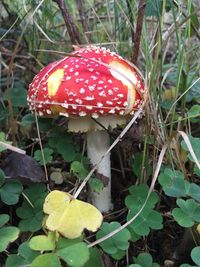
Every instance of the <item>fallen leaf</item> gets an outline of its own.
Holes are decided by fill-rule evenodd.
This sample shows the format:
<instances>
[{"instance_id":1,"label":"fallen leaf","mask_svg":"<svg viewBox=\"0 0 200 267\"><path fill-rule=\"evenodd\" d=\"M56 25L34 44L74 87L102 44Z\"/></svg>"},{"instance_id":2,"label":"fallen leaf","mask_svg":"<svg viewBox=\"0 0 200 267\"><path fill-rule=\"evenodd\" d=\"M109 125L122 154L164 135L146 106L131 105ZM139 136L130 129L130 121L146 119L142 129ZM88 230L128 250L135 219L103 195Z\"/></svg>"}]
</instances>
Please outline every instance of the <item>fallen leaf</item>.
<instances>
[{"instance_id":1,"label":"fallen leaf","mask_svg":"<svg viewBox=\"0 0 200 267\"><path fill-rule=\"evenodd\" d=\"M51 231L56 231L67 238L72 239L79 237L82 233L84 229L94 232L99 228L102 222L103 217L99 210L90 204L73 198L73 196L67 193L55 190L47 195L43 208L44 212L49 215L45 223L47 228Z\"/></svg>"}]
</instances>

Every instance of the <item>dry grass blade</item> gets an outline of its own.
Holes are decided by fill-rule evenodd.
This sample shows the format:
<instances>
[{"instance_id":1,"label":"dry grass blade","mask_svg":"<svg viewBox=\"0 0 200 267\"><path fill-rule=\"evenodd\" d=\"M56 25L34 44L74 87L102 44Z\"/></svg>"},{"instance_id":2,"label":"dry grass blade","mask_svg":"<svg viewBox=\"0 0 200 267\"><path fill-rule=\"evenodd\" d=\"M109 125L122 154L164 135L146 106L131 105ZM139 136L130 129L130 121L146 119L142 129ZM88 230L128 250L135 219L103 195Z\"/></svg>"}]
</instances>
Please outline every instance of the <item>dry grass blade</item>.
<instances>
[{"instance_id":1,"label":"dry grass blade","mask_svg":"<svg viewBox=\"0 0 200 267\"><path fill-rule=\"evenodd\" d=\"M183 138L186 144L193 159L200 171L200 163L197 158L195 154L190 141L186 133L182 131L178 131L178 132Z\"/></svg>"},{"instance_id":2,"label":"dry grass blade","mask_svg":"<svg viewBox=\"0 0 200 267\"><path fill-rule=\"evenodd\" d=\"M5 143L1 141L0 142L0 147L11 150L12 151L22 154L26 154L26 151L18 148L7 143Z\"/></svg>"}]
</instances>

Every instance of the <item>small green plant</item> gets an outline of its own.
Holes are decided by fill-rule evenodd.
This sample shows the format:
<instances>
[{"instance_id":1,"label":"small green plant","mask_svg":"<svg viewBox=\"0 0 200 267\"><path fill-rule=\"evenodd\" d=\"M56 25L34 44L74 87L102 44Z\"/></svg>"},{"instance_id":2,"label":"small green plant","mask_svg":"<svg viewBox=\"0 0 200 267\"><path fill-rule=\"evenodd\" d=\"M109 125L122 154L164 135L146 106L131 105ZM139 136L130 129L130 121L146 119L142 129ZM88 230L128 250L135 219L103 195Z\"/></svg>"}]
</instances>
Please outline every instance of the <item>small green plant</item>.
<instances>
[{"instance_id":1,"label":"small green plant","mask_svg":"<svg viewBox=\"0 0 200 267\"><path fill-rule=\"evenodd\" d=\"M10 218L9 219L9 215L5 214L0 214L0 241L1 239L0 246L0 252L1 252L5 251L9 244L11 242L15 241L18 237L20 232L18 228L14 226L6 226Z\"/></svg>"},{"instance_id":2,"label":"small green plant","mask_svg":"<svg viewBox=\"0 0 200 267\"><path fill-rule=\"evenodd\" d=\"M48 236L40 235L34 237L30 239L29 245L32 250L40 252L44 252L42 254L36 257L33 261L31 266L35 267L42 266L40 267L50 266L61 267L61 260L65 262L69 266L75 267L78 266L83 266L89 259L89 249L86 244L82 240L82 238L70 240L61 237L56 241L56 233L49 232Z\"/></svg>"},{"instance_id":3,"label":"small green plant","mask_svg":"<svg viewBox=\"0 0 200 267\"><path fill-rule=\"evenodd\" d=\"M145 236L149 234L150 230L150 229L154 229L158 230L163 228L162 220L162 216L161 215L158 211L154 210L155 206L158 202L159 198L156 192L152 192L144 208L140 214L137 217L129 226L129 228L133 235L141 236ZM129 212L127 218L128 221L130 219L138 213L144 204L148 193L149 189L147 185L141 184L142 185L135 186L131 186L129 189L130 196L129 194L126 198L125 201L126 206L129 208Z\"/></svg>"},{"instance_id":4,"label":"small green plant","mask_svg":"<svg viewBox=\"0 0 200 267\"><path fill-rule=\"evenodd\" d=\"M158 267L161 266L157 263L153 262L153 260L152 256L148 253L140 253L137 257L133 257L135 263L128 266L131 267Z\"/></svg>"},{"instance_id":5,"label":"small green plant","mask_svg":"<svg viewBox=\"0 0 200 267\"><path fill-rule=\"evenodd\" d=\"M0 195L1 201L8 205L12 205L18 203L21 192L22 194L23 187L21 183L17 180L11 179L9 180L5 178L5 176L4 172L0 169Z\"/></svg>"},{"instance_id":6,"label":"small green plant","mask_svg":"<svg viewBox=\"0 0 200 267\"><path fill-rule=\"evenodd\" d=\"M125 254L127 249L129 248L129 240L131 239L131 235L128 229L123 229L123 230L116 234L112 237L100 243L101 248L107 253L114 259L118 260L124 257ZM97 239L98 239L105 236L113 231L117 229L121 226L120 223L116 222L112 222L110 223L103 223L100 229L97 233L96 235Z\"/></svg>"},{"instance_id":7,"label":"small green plant","mask_svg":"<svg viewBox=\"0 0 200 267\"><path fill-rule=\"evenodd\" d=\"M19 227L22 232L28 232L26 231L35 232L42 228L43 216L43 206L44 200L47 194L46 187L44 184L32 184L27 188L23 191L24 199L21 206L17 208L16 212L18 217L21 219L19 223Z\"/></svg>"},{"instance_id":8,"label":"small green plant","mask_svg":"<svg viewBox=\"0 0 200 267\"><path fill-rule=\"evenodd\" d=\"M53 155L53 150L49 148L44 148L43 150L43 154L42 154L41 150L36 150L34 154L34 158L42 165L43 165L47 164L51 162L53 158L52 153ZM43 156L44 154L44 158L43 160Z\"/></svg>"}]
</instances>

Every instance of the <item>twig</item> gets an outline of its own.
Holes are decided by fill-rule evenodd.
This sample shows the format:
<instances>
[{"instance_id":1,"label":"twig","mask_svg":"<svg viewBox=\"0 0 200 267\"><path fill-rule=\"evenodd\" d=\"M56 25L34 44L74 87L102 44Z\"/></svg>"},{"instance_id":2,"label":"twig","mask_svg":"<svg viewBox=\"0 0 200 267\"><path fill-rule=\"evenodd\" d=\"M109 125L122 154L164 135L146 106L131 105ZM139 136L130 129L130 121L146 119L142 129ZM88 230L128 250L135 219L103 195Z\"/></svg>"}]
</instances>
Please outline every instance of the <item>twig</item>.
<instances>
[{"instance_id":1,"label":"twig","mask_svg":"<svg viewBox=\"0 0 200 267\"><path fill-rule=\"evenodd\" d=\"M68 33L70 37L72 44L77 45L82 44L80 36L78 29L74 23L71 15L65 4L64 0L53 0L53 2L57 3L57 4L61 11L65 22L66 28L67 26Z\"/></svg>"},{"instance_id":2,"label":"twig","mask_svg":"<svg viewBox=\"0 0 200 267\"><path fill-rule=\"evenodd\" d=\"M81 23L85 34L85 38L86 38L88 43L92 43L91 36L90 32L89 34L89 29L87 21L87 18L84 12L83 0L77 0L77 5L79 13Z\"/></svg>"},{"instance_id":3,"label":"twig","mask_svg":"<svg viewBox=\"0 0 200 267\"><path fill-rule=\"evenodd\" d=\"M138 13L136 29L134 40L134 46L132 51L132 55L131 62L137 65L138 56L139 54L140 42L142 30L143 21L145 6L145 0L140 0L139 2Z\"/></svg>"}]
</instances>

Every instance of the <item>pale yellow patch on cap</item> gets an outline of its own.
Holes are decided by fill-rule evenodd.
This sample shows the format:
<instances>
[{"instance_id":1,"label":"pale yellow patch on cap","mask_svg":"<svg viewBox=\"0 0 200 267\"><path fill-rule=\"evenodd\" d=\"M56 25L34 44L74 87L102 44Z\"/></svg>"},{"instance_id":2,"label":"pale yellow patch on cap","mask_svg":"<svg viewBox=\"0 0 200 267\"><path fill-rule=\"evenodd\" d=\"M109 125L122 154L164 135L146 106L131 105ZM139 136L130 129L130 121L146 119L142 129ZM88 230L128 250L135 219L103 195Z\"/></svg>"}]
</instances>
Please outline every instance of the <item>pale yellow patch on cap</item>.
<instances>
[{"instance_id":1,"label":"pale yellow patch on cap","mask_svg":"<svg viewBox=\"0 0 200 267\"><path fill-rule=\"evenodd\" d=\"M125 66L121 63L115 60L114 60L109 63L110 67L111 65L110 71L112 75L112 76L121 81L124 85L128 87L127 102L128 103L127 110L125 113L125 114L129 114L132 110L135 102L135 96L136 92L135 87L137 83L137 78L132 70L126 66Z\"/></svg>"},{"instance_id":2,"label":"pale yellow patch on cap","mask_svg":"<svg viewBox=\"0 0 200 267\"><path fill-rule=\"evenodd\" d=\"M52 73L47 80L47 84L48 92L49 96L54 96L56 94L62 80L64 76L64 69L58 69Z\"/></svg>"}]
</instances>

